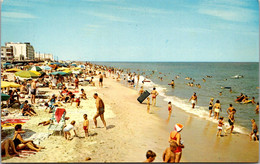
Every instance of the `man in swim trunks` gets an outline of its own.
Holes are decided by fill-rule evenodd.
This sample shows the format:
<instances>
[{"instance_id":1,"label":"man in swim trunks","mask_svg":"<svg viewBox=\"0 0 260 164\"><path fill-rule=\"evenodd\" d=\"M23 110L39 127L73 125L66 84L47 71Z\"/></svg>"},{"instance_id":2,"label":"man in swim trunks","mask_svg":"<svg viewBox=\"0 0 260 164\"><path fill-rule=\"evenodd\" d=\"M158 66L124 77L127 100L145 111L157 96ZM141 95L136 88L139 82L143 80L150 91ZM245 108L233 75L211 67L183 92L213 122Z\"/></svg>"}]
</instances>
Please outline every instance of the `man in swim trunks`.
<instances>
[{"instance_id":1,"label":"man in swim trunks","mask_svg":"<svg viewBox=\"0 0 260 164\"><path fill-rule=\"evenodd\" d=\"M139 97L144 91L143 86L141 86L141 88L139 92Z\"/></svg>"},{"instance_id":2,"label":"man in swim trunks","mask_svg":"<svg viewBox=\"0 0 260 164\"><path fill-rule=\"evenodd\" d=\"M174 80L173 79L172 82L170 84L172 87L173 89L175 86Z\"/></svg>"},{"instance_id":3,"label":"man in swim trunks","mask_svg":"<svg viewBox=\"0 0 260 164\"><path fill-rule=\"evenodd\" d=\"M197 97L195 91L189 101L191 101L192 105L193 110L195 106L195 102L197 105Z\"/></svg>"},{"instance_id":4,"label":"man in swim trunks","mask_svg":"<svg viewBox=\"0 0 260 164\"><path fill-rule=\"evenodd\" d=\"M102 76L101 72L99 72L99 86L102 87L103 87L103 74Z\"/></svg>"},{"instance_id":5,"label":"man in swim trunks","mask_svg":"<svg viewBox=\"0 0 260 164\"><path fill-rule=\"evenodd\" d=\"M175 163L175 150L176 150L178 146L176 142L173 141L170 143L170 147L166 148L164 152L163 153L163 162L170 163Z\"/></svg>"},{"instance_id":6,"label":"man in swim trunks","mask_svg":"<svg viewBox=\"0 0 260 164\"><path fill-rule=\"evenodd\" d=\"M232 113L231 111L228 117L228 121L230 125L231 126L224 131L226 134L228 130L232 130L230 132L230 134L233 132L235 119L234 116L234 115L236 112L235 108L234 110L233 108Z\"/></svg>"},{"instance_id":7,"label":"man in swim trunks","mask_svg":"<svg viewBox=\"0 0 260 164\"><path fill-rule=\"evenodd\" d=\"M233 104L230 104L228 109L227 110L227 114L231 114L229 113L232 112L233 108L234 109L232 105Z\"/></svg>"},{"instance_id":8,"label":"man in swim trunks","mask_svg":"<svg viewBox=\"0 0 260 164\"><path fill-rule=\"evenodd\" d=\"M258 102L255 110L257 115L259 112L259 102Z\"/></svg>"},{"instance_id":9,"label":"man in swim trunks","mask_svg":"<svg viewBox=\"0 0 260 164\"><path fill-rule=\"evenodd\" d=\"M103 123L105 128L107 129L106 124L106 122L104 118L105 106L103 100L99 97L97 93L96 92L93 96L96 100L96 104L97 112L93 119L94 120L95 128L97 128L97 122L96 118L100 116L101 119Z\"/></svg>"},{"instance_id":10,"label":"man in swim trunks","mask_svg":"<svg viewBox=\"0 0 260 164\"><path fill-rule=\"evenodd\" d=\"M33 80L31 84L31 96L32 94L31 99L31 103L34 104L35 102L36 93L36 89L37 87L36 86L37 80Z\"/></svg>"}]
</instances>

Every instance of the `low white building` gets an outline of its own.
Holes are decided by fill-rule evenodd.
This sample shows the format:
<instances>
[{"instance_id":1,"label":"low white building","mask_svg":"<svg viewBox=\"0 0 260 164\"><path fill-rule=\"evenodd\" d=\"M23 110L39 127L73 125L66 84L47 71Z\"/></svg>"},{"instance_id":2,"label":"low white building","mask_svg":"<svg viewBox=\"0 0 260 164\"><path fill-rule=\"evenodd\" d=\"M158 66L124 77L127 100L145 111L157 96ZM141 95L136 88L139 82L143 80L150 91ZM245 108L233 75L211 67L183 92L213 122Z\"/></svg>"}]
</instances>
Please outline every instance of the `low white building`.
<instances>
[{"instance_id":1,"label":"low white building","mask_svg":"<svg viewBox=\"0 0 260 164\"><path fill-rule=\"evenodd\" d=\"M53 54L45 53L39 53L35 52L35 57L34 55L35 60L47 60L54 61Z\"/></svg>"}]
</instances>

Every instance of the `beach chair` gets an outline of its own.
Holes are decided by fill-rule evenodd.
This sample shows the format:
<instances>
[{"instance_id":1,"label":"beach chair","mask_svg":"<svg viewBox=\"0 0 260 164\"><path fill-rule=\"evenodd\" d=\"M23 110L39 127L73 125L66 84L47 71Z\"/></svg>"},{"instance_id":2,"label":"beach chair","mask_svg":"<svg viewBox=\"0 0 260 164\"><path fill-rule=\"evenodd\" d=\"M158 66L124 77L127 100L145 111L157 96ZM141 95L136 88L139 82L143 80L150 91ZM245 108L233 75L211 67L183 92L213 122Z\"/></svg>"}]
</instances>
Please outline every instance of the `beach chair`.
<instances>
[{"instance_id":1,"label":"beach chair","mask_svg":"<svg viewBox=\"0 0 260 164\"><path fill-rule=\"evenodd\" d=\"M52 121L52 122L48 128L48 130L57 131L61 132L60 133L61 136L61 133L63 130L65 124L65 120L66 110L63 108L56 108L51 119Z\"/></svg>"}]
</instances>

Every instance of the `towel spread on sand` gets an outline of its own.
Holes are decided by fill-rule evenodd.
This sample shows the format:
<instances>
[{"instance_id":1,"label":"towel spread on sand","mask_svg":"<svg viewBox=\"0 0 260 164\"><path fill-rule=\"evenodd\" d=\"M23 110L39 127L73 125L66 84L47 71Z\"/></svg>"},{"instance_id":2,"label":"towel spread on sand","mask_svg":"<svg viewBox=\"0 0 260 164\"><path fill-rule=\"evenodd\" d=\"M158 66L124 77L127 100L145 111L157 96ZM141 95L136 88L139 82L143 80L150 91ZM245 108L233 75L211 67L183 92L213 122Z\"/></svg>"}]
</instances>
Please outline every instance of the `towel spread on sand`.
<instances>
[{"instance_id":1,"label":"towel spread on sand","mask_svg":"<svg viewBox=\"0 0 260 164\"><path fill-rule=\"evenodd\" d=\"M26 123L29 119L1 119L1 125L2 127L6 127L13 126L13 127L18 124L22 124Z\"/></svg>"},{"instance_id":2,"label":"towel spread on sand","mask_svg":"<svg viewBox=\"0 0 260 164\"><path fill-rule=\"evenodd\" d=\"M35 145L40 145L40 141L41 142L46 139L52 134L50 133L36 133L31 136L25 139L28 140L33 140L33 143L37 144Z\"/></svg>"},{"instance_id":3,"label":"towel spread on sand","mask_svg":"<svg viewBox=\"0 0 260 164\"><path fill-rule=\"evenodd\" d=\"M60 121L62 116L64 113L65 112L67 111L63 108L57 108L55 114L55 118L58 124L59 122Z\"/></svg>"}]
</instances>

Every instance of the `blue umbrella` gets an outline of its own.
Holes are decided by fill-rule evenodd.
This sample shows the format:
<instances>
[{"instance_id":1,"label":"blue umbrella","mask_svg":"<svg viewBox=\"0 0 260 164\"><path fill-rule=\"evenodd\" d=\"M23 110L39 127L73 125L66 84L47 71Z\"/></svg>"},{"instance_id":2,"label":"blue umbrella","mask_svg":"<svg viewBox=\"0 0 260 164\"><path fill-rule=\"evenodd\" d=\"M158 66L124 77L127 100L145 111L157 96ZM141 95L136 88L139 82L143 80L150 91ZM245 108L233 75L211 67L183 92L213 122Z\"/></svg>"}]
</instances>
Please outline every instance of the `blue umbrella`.
<instances>
[{"instance_id":1,"label":"blue umbrella","mask_svg":"<svg viewBox=\"0 0 260 164\"><path fill-rule=\"evenodd\" d=\"M58 72L53 72L49 74L56 75L58 75L59 74L63 76L67 75L67 73L66 72L56 71Z\"/></svg>"},{"instance_id":2,"label":"blue umbrella","mask_svg":"<svg viewBox=\"0 0 260 164\"><path fill-rule=\"evenodd\" d=\"M70 65L73 66L77 67L77 65L75 64Z\"/></svg>"},{"instance_id":3,"label":"blue umbrella","mask_svg":"<svg viewBox=\"0 0 260 164\"><path fill-rule=\"evenodd\" d=\"M41 68L44 70L48 70L46 71L52 70L52 67L48 66L43 66Z\"/></svg>"},{"instance_id":4,"label":"blue umbrella","mask_svg":"<svg viewBox=\"0 0 260 164\"><path fill-rule=\"evenodd\" d=\"M4 63L3 65L5 66L10 65L12 64L10 63Z\"/></svg>"}]
</instances>

